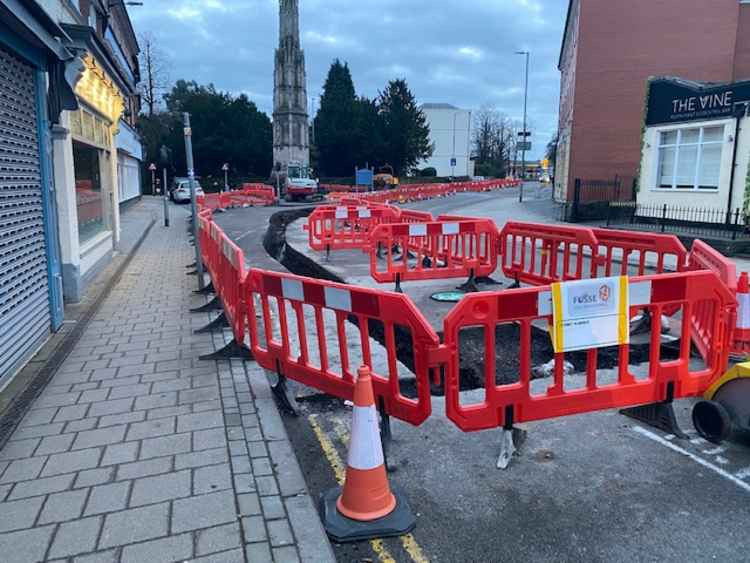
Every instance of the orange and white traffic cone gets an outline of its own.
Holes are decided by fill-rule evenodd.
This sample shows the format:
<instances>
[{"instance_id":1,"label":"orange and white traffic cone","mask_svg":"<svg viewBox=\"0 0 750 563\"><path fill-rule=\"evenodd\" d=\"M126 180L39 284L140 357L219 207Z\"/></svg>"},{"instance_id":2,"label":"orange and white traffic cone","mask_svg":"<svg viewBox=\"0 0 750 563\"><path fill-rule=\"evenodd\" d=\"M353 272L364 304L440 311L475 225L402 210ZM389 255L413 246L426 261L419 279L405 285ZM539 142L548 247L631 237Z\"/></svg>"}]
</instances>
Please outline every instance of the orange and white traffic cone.
<instances>
[{"instance_id":1,"label":"orange and white traffic cone","mask_svg":"<svg viewBox=\"0 0 750 563\"><path fill-rule=\"evenodd\" d=\"M416 520L402 492L397 488L391 489L387 478L370 371L369 367L363 366L359 368L354 391L353 418L344 489L335 488L325 493L321 499L322 520L327 533L335 541L339 543L402 535L414 528Z\"/></svg>"},{"instance_id":2,"label":"orange and white traffic cone","mask_svg":"<svg viewBox=\"0 0 750 563\"><path fill-rule=\"evenodd\" d=\"M732 348L731 352L733 356L738 356L746 358L750 355L750 285L747 272L742 272L738 280L737 289L737 300L738 304L736 324L733 336Z\"/></svg>"}]
</instances>

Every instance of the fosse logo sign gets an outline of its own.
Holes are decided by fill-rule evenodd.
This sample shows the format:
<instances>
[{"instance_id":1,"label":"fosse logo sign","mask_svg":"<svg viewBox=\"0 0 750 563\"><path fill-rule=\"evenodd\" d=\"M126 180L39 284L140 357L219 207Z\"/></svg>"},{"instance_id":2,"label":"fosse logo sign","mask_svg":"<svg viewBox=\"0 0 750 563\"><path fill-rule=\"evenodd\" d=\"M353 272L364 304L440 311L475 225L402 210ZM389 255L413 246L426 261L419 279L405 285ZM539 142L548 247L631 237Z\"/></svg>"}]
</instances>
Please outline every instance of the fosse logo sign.
<instances>
[{"instance_id":1,"label":"fosse logo sign","mask_svg":"<svg viewBox=\"0 0 750 563\"><path fill-rule=\"evenodd\" d=\"M571 287L568 292L567 312L569 317L580 317L596 315L606 315L615 313L616 305L615 301L612 297L616 291L615 282L614 281L601 284L597 287L592 287L592 283L581 287Z\"/></svg>"},{"instance_id":2,"label":"fosse logo sign","mask_svg":"<svg viewBox=\"0 0 750 563\"><path fill-rule=\"evenodd\" d=\"M584 280L551 284L553 311L553 347L557 353L625 344L629 341L628 321L629 293L627 277L613 277L609 278Z\"/></svg>"}]
</instances>

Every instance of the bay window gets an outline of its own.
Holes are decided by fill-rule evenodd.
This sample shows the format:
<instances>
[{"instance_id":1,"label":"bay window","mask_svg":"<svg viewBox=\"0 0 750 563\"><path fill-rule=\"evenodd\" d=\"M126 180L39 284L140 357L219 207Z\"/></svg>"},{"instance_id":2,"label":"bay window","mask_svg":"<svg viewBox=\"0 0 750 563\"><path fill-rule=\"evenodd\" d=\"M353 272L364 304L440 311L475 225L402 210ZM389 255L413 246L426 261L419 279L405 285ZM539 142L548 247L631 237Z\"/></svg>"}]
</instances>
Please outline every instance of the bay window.
<instances>
[{"instance_id":1,"label":"bay window","mask_svg":"<svg viewBox=\"0 0 750 563\"><path fill-rule=\"evenodd\" d=\"M724 131L724 125L688 128L660 132L657 183L657 188L683 190L718 190Z\"/></svg>"}]
</instances>

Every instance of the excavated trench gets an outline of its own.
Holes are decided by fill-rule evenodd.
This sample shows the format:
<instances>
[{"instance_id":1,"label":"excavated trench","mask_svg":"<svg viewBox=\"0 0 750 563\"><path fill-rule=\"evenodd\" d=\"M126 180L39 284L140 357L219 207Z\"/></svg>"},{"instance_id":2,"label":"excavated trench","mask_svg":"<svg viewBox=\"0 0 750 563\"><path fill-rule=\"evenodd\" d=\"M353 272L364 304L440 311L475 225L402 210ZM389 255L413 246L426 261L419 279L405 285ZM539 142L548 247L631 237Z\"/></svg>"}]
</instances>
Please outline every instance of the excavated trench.
<instances>
[{"instance_id":1,"label":"excavated trench","mask_svg":"<svg viewBox=\"0 0 750 563\"><path fill-rule=\"evenodd\" d=\"M347 282L286 243L286 228L293 222L310 214L314 208L298 208L278 212L271 217L263 242L266 252L291 272L298 275L341 283ZM462 330L459 340L459 369L461 390L483 388L485 384L486 336L483 328L473 327ZM502 324L495 327L495 382L500 385L518 382L520 369L520 326L516 324ZM550 361L554 355L549 335L545 330L532 326L531 341L531 366L540 366ZM403 328L395 327L396 352L398 360L410 370L414 370L411 334ZM597 369L609 369L619 366L619 350L616 346L597 350ZM649 345L630 345L629 365L636 365L649 361ZM566 353L565 360L573 366L575 372L584 372L587 364L587 352ZM368 323L370 335L381 344L385 346L385 336L383 324L371 319ZM408 379L401 382L401 392L408 396L416 397L416 380ZM676 345L664 345L660 353L661 360L679 358ZM434 395L443 395L443 386L433 384L430 391ZM539 370L532 370L532 378L542 378L548 375ZM356 325L358 320L352 316L348 320ZM442 332L437 332L442 340Z\"/></svg>"}]
</instances>

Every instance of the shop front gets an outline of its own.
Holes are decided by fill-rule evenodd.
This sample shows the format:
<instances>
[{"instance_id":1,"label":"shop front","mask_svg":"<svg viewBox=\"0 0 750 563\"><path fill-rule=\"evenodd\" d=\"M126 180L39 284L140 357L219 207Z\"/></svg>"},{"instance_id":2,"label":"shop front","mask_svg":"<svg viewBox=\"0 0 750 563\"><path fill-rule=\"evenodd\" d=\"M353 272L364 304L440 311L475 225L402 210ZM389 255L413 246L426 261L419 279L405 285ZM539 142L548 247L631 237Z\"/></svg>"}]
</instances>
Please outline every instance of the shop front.
<instances>
[{"instance_id":1,"label":"shop front","mask_svg":"<svg viewBox=\"0 0 750 563\"><path fill-rule=\"evenodd\" d=\"M120 207L141 197L141 164L143 157L143 150L140 138L134 129L125 122L121 119L118 132L115 138L117 150L118 166L118 190Z\"/></svg>"},{"instance_id":2,"label":"shop front","mask_svg":"<svg viewBox=\"0 0 750 563\"><path fill-rule=\"evenodd\" d=\"M66 26L67 30L81 49L83 71L75 86L75 92L79 105L79 110L64 113L54 139L55 171L58 187L57 200L61 222L61 242L64 293L66 301L77 302L88 284L111 259L119 241L119 205L121 193L121 181L118 174L121 168L118 148L116 140L125 103L122 87L115 80L116 68L111 67L106 58L106 52L88 27Z\"/></svg>"},{"instance_id":3,"label":"shop front","mask_svg":"<svg viewBox=\"0 0 750 563\"><path fill-rule=\"evenodd\" d=\"M50 127L62 107L76 107L71 89L63 78L66 61L73 57L59 41L63 31L43 13L30 11L19 5L8 6L4 0L0 0L0 388L4 388L28 360L63 322L63 311L61 273L50 147Z\"/></svg>"},{"instance_id":4,"label":"shop front","mask_svg":"<svg viewBox=\"0 0 750 563\"><path fill-rule=\"evenodd\" d=\"M747 216L750 196L750 119L747 114L750 101L750 81L724 84L704 84L673 78L651 79L645 118L642 155L637 198L639 213L646 214L646 210L658 211L669 219L689 220L691 215L703 222L723 222L730 216L735 220ZM690 210L679 215L679 210Z\"/></svg>"}]
</instances>

